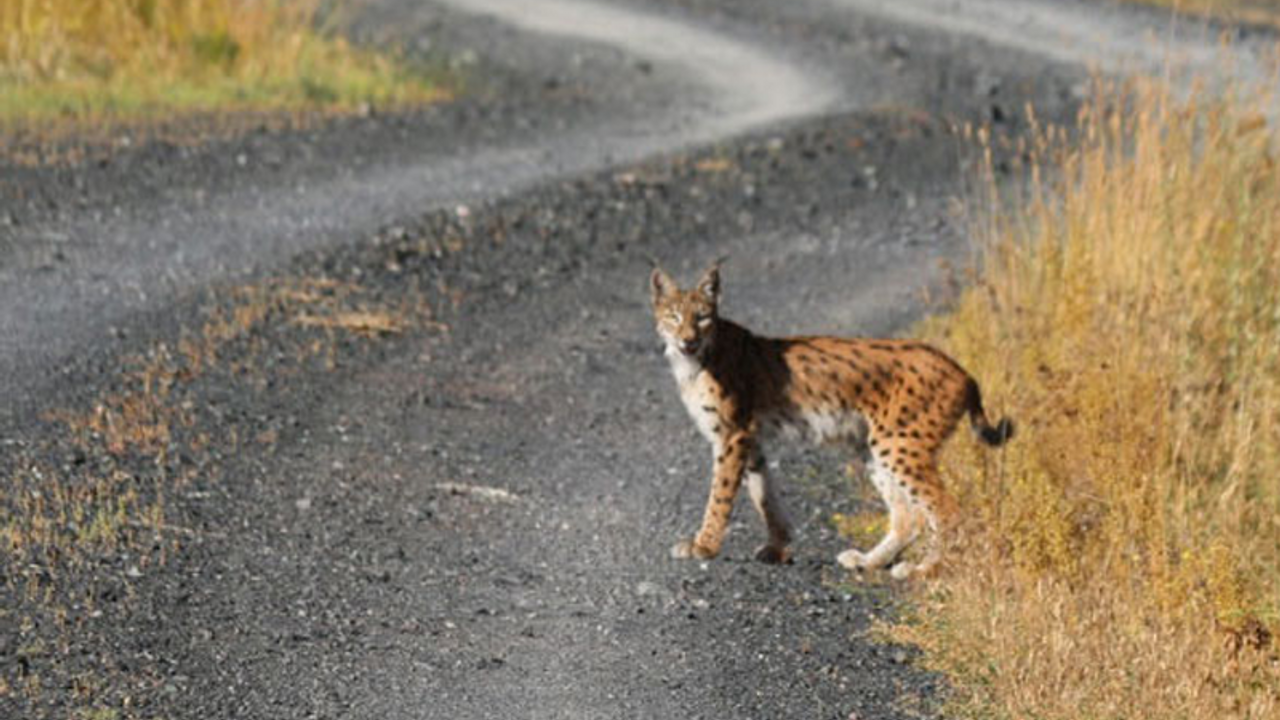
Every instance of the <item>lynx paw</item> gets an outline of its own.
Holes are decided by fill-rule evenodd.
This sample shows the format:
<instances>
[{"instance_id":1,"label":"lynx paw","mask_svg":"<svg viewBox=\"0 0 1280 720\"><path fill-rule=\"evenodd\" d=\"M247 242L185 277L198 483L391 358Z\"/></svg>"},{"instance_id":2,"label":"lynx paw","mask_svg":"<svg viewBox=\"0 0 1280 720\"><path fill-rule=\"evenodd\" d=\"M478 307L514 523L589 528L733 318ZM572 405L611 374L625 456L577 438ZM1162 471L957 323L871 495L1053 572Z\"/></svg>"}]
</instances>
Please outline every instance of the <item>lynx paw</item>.
<instances>
[{"instance_id":1,"label":"lynx paw","mask_svg":"<svg viewBox=\"0 0 1280 720\"><path fill-rule=\"evenodd\" d=\"M848 569L861 572L870 568L866 557L863 553L856 550L851 549L843 552L836 557L839 564Z\"/></svg>"},{"instance_id":2,"label":"lynx paw","mask_svg":"<svg viewBox=\"0 0 1280 720\"><path fill-rule=\"evenodd\" d=\"M890 568L890 574L893 579L898 580L906 580L918 569L912 563L904 562L899 562Z\"/></svg>"},{"instance_id":3,"label":"lynx paw","mask_svg":"<svg viewBox=\"0 0 1280 720\"><path fill-rule=\"evenodd\" d=\"M757 549L755 555L755 560L768 564L782 564L789 563L791 559L791 554L789 549L784 546L777 546L765 544Z\"/></svg>"},{"instance_id":4,"label":"lynx paw","mask_svg":"<svg viewBox=\"0 0 1280 720\"><path fill-rule=\"evenodd\" d=\"M714 557L717 553L709 550L697 544L694 540L688 539L684 539L677 542L671 549L670 555L674 559L688 559L692 558L707 559Z\"/></svg>"}]
</instances>

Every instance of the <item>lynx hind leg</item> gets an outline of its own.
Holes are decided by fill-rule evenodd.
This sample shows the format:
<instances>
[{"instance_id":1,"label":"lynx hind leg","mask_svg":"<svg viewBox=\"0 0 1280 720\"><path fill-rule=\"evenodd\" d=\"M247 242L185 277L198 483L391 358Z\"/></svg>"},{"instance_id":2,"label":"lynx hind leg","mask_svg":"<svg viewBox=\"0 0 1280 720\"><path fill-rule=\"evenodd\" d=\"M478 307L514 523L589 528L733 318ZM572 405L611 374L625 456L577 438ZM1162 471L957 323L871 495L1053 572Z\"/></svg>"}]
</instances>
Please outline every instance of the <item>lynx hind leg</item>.
<instances>
[{"instance_id":1,"label":"lynx hind leg","mask_svg":"<svg viewBox=\"0 0 1280 720\"><path fill-rule=\"evenodd\" d=\"M917 538L922 527L919 516L916 512L907 484L878 458L871 463L870 470L871 479L879 491L889 510L889 527L885 536L874 548L866 553L851 548L837 556L838 562L846 568L857 570L878 569L893 564L897 559Z\"/></svg>"},{"instance_id":2,"label":"lynx hind leg","mask_svg":"<svg viewBox=\"0 0 1280 720\"><path fill-rule=\"evenodd\" d=\"M929 537L923 557L917 564L903 563L895 566L891 572L896 579L904 579L912 575L927 575L935 569L941 560L948 538L958 519L959 509L958 503L943 486L936 468L930 464L919 469L915 500L917 517L929 528Z\"/></svg>"},{"instance_id":3,"label":"lynx hind leg","mask_svg":"<svg viewBox=\"0 0 1280 720\"><path fill-rule=\"evenodd\" d=\"M773 564L786 562L789 558L788 545L792 538L791 527L777 494L775 486L768 476L764 457L757 452L746 471L746 484L753 504L766 525L768 540L766 544L757 549L756 560Z\"/></svg>"}]
</instances>

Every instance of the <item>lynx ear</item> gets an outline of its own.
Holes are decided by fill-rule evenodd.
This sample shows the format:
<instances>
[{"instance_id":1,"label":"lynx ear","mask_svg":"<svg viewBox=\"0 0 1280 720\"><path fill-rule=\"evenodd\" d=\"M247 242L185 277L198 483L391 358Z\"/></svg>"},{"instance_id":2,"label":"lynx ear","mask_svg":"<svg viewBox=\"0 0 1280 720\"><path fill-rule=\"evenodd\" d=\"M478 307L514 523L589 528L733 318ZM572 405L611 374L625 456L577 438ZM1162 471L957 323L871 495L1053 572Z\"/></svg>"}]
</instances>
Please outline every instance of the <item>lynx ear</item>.
<instances>
[{"instance_id":1,"label":"lynx ear","mask_svg":"<svg viewBox=\"0 0 1280 720\"><path fill-rule=\"evenodd\" d=\"M713 304L718 303L720 292L720 281L719 268L720 264L718 261L707 269L697 285L697 291Z\"/></svg>"},{"instance_id":2,"label":"lynx ear","mask_svg":"<svg viewBox=\"0 0 1280 720\"><path fill-rule=\"evenodd\" d=\"M650 282L652 301L655 306L665 297L674 292L676 286L671 277L660 268L655 267L651 275Z\"/></svg>"}]
</instances>

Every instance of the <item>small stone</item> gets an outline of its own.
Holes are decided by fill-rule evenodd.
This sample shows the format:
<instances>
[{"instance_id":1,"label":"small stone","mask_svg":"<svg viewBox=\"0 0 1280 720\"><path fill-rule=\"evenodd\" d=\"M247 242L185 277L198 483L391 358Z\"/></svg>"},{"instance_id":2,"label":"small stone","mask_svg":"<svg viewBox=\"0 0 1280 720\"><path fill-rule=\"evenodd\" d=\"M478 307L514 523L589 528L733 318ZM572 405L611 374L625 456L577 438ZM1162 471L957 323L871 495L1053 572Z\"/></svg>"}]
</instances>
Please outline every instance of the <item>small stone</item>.
<instances>
[{"instance_id":1,"label":"small stone","mask_svg":"<svg viewBox=\"0 0 1280 720\"><path fill-rule=\"evenodd\" d=\"M635 590L636 594L642 596L652 596L664 594L664 589L656 583L647 580L641 582L636 585Z\"/></svg>"},{"instance_id":2,"label":"small stone","mask_svg":"<svg viewBox=\"0 0 1280 720\"><path fill-rule=\"evenodd\" d=\"M908 39L905 35L895 35L891 40L889 44L889 51L896 56L900 58L905 58L909 56L910 52L910 43Z\"/></svg>"}]
</instances>

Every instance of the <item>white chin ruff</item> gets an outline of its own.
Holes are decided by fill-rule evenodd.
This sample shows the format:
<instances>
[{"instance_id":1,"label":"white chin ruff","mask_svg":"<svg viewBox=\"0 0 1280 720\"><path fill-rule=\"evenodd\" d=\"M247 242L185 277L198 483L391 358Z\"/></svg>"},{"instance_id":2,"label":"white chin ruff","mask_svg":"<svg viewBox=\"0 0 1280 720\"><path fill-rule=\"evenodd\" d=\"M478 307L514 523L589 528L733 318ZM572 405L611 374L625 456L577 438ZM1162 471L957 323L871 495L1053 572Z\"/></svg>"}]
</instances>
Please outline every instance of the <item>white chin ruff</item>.
<instances>
[{"instance_id":1,"label":"white chin ruff","mask_svg":"<svg viewBox=\"0 0 1280 720\"><path fill-rule=\"evenodd\" d=\"M691 354L683 352L676 344L668 342L665 353L670 363L673 372L678 383L683 384L693 380L702 369L700 358L697 353Z\"/></svg>"}]
</instances>

